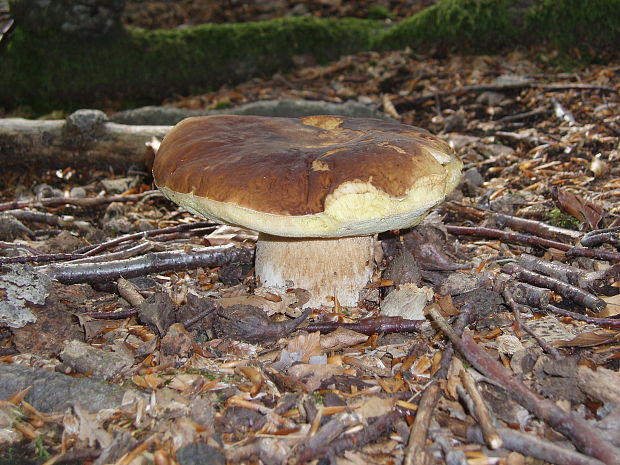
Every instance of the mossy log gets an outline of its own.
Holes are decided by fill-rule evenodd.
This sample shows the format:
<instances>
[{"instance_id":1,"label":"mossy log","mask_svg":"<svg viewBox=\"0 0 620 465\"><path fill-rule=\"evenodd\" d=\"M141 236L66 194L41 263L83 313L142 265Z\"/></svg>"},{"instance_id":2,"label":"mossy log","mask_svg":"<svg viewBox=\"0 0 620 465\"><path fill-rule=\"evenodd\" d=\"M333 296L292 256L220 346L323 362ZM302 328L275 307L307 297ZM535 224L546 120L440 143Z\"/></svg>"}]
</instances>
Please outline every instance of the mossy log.
<instances>
[{"instance_id":1,"label":"mossy log","mask_svg":"<svg viewBox=\"0 0 620 465\"><path fill-rule=\"evenodd\" d=\"M102 106L109 100L123 101L126 106L137 106L160 102L166 96L213 89L226 83L238 82L256 76L265 75L293 67L293 56L311 54L320 64L343 55L371 48L372 39L385 25L375 21L352 19L335 20L304 17L238 24L209 24L178 30L146 30L127 28L120 33L99 38L77 40L70 35L27 33L17 25L4 50L0 50L3 77L0 83L0 107L10 108L28 106L39 112Z\"/></svg>"},{"instance_id":2,"label":"mossy log","mask_svg":"<svg viewBox=\"0 0 620 465\"><path fill-rule=\"evenodd\" d=\"M415 50L434 49L472 53L492 53L533 44L547 43L564 51L580 50L582 58L597 59L608 50L618 51L620 42L620 0L443 0L394 26L371 20L300 17L240 24L210 24L179 30L146 31L128 28L100 38L82 38L60 33L26 31L18 25L0 49L2 76L0 83L0 107L44 112L101 106L111 101L120 102L126 107L159 103L166 97L215 89L222 85L290 69L297 55L311 55L320 63L363 50L393 50L408 46Z\"/></svg>"},{"instance_id":3,"label":"mossy log","mask_svg":"<svg viewBox=\"0 0 620 465\"><path fill-rule=\"evenodd\" d=\"M144 170L146 145L154 137L161 139L168 131L171 126L133 126L108 122L102 112L95 110L81 110L72 114L65 120L30 120L19 118L0 119L0 165L6 170L19 168L23 171L31 171L43 166L47 169L78 168L87 168L125 170L131 166Z\"/></svg>"}]
</instances>

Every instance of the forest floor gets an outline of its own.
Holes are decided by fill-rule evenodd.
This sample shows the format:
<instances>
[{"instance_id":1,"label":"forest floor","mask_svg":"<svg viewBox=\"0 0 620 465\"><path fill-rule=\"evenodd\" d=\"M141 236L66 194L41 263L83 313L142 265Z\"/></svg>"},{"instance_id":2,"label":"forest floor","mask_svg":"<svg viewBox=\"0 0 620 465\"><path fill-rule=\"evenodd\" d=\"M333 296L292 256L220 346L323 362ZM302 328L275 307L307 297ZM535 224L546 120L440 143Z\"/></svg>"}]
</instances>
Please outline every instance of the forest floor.
<instances>
[{"instance_id":1,"label":"forest floor","mask_svg":"<svg viewBox=\"0 0 620 465\"><path fill-rule=\"evenodd\" d=\"M464 177L454 193L417 228L380 234L379 273L358 307L314 307L297 329L292 323L303 311L303 290L281 291L257 287L252 274L255 233L199 220L161 197L147 172L118 173L67 169L43 173L3 173L0 203L0 362L0 463L184 464L203 463L448 463L453 464L618 463L620 443L620 123L620 62L582 67L567 72L557 67L555 54L540 50L493 56L421 55L412 50L361 53L318 67L311 57L299 57L298 69L199 95L177 97L164 103L190 109L225 108L260 100L290 98L340 103L355 100L401 122L425 128L449 141L464 162ZM184 266L191 256L199 265Z\"/></svg>"}]
</instances>

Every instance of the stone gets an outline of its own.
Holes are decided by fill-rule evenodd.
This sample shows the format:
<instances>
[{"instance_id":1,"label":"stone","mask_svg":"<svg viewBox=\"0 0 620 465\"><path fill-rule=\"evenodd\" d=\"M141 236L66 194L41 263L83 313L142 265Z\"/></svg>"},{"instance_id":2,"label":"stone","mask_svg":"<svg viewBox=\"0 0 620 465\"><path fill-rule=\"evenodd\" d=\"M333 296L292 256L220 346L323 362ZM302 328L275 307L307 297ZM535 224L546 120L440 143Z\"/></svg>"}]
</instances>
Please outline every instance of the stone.
<instances>
[{"instance_id":1,"label":"stone","mask_svg":"<svg viewBox=\"0 0 620 465\"><path fill-rule=\"evenodd\" d=\"M12 15L16 23L27 32L51 31L83 37L96 38L122 30L121 17L126 0L12 0L9 3Z\"/></svg>"}]
</instances>

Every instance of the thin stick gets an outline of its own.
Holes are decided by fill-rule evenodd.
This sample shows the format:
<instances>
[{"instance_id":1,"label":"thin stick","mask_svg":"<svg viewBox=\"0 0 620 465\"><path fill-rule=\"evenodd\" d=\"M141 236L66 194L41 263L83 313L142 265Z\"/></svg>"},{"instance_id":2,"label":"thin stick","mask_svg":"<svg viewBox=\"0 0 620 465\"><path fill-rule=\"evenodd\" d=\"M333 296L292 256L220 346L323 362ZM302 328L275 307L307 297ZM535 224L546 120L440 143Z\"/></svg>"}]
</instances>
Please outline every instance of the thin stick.
<instances>
[{"instance_id":1,"label":"thin stick","mask_svg":"<svg viewBox=\"0 0 620 465\"><path fill-rule=\"evenodd\" d=\"M492 449L499 449L503 443L493 424L493 420L485 402L482 397L471 374L464 369L460 370L460 377L464 387L472 401L474 409L474 413L480 425L483 435L485 444Z\"/></svg>"},{"instance_id":2,"label":"thin stick","mask_svg":"<svg viewBox=\"0 0 620 465\"><path fill-rule=\"evenodd\" d=\"M426 461L425 443L426 443L430 423L434 409L441 395L441 391L437 382L434 382L427 387L422 395L416 414L415 420L410 429L410 434L406 450L404 456L403 465L424 465Z\"/></svg>"},{"instance_id":3,"label":"thin stick","mask_svg":"<svg viewBox=\"0 0 620 465\"><path fill-rule=\"evenodd\" d=\"M504 447L510 450L557 465L603 465L603 462L584 455L580 453L539 438L533 435L524 433L506 428L499 428L497 431L502 439ZM484 442L483 435L479 427L468 427L467 434L467 440L480 443Z\"/></svg>"},{"instance_id":4,"label":"thin stick","mask_svg":"<svg viewBox=\"0 0 620 465\"><path fill-rule=\"evenodd\" d=\"M519 280L538 287L548 288L559 293L563 297L583 306L587 307L598 313L606 307L606 302L590 293L579 288L554 278L542 275L538 273L524 269L515 263L507 263L502 267L502 271L512 275Z\"/></svg>"},{"instance_id":5,"label":"thin stick","mask_svg":"<svg viewBox=\"0 0 620 465\"><path fill-rule=\"evenodd\" d=\"M0 203L0 211L4 211L14 209L20 209L30 207L55 207L67 205L71 205L83 207L90 207L102 205L114 202L134 202L139 200L146 196L156 194L163 195L158 191L146 191L139 194L127 195L122 195L102 196L83 198L66 198L62 197L56 198L43 199L36 201L24 200L26 201L13 201Z\"/></svg>"}]
</instances>

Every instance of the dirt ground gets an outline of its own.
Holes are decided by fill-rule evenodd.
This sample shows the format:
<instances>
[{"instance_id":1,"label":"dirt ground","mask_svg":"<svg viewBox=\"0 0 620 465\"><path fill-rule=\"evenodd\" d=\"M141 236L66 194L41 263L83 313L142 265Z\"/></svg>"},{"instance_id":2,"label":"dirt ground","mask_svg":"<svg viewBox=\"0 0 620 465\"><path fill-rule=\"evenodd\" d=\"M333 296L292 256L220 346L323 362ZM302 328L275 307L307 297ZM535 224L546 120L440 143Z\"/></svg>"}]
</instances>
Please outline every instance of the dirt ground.
<instances>
[{"instance_id":1,"label":"dirt ground","mask_svg":"<svg viewBox=\"0 0 620 465\"><path fill-rule=\"evenodd\" d=\"M396 121L425 128L448 141L465 164L459 187L417 227L378 235L377 273L357 306L344 307L334 298L329 306L304 307L304 289L263 289L254 281L253 262L256 232L201 220L159 195L146 168L123 172L67 169L43 173L3 173L0 203L0 314L4 326L0 330L0 463L184 464L203 463L321 463L618 464L620 401L620 203L620 63L562 69L556 54L542 49L495 56L421 55L412 50L359 53L320 67L305 56L293 72L250 81L203 95L181 96L164 103L190 109L225 108L260 100L289 98L342 103L354 99ZM177 5L165 15L158 15L159 3L130 2L127 23L173 27L193 23L195 2ZM246 6L290 12L294 4L226 2L234 7L230 17L204 10L205 18L245 20ZM347 13L348 3L320 1L306 7L315 14ZM389 8L399 17L419 2L398 2Z\"/></svg>"}]
</instances>

